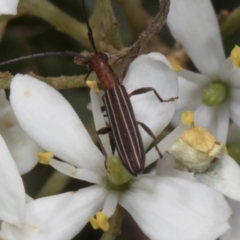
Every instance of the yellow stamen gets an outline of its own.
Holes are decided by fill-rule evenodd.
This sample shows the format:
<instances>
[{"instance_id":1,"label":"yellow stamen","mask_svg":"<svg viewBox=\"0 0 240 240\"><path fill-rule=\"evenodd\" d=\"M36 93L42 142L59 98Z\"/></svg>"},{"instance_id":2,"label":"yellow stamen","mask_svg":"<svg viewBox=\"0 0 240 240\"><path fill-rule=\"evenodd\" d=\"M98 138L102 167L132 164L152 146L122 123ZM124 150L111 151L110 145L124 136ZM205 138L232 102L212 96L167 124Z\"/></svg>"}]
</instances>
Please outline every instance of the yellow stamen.
<instances>
[{"instance_id":1,"label":"yellow stamen","mask_svg":"<svg viewBox=\"0 0 240 240\"><path fill-rule=\"evenodd\" d=\"M39 163L47 165L50 163L50 158L53 158L54 157L54 153L52 152L38 152L37 155L39 159Z\"/></svg>"},{"instance_id":2,"label":"yellow stamen","mask_svg":"<svg viewBox=\"0 0 240 240\"><path fill-rule=\"evenodd\" d=\"M88 87L93 89L95 93L98 93L96 94L100 93L100 90L99 90L97 82L94 80L88 80L87 79L86 84Z\"/></svg>"},{"instance_id":3,"label":"yellow stamen","mask_svg":"<svg viewBox=\"0 0 240 240\"><path fill-rule=\"evenodd\" d=\"M98 223L97 219L96 219L93 217L90 218L90 223L92 227L92 228L96 230L100 228L99 224Z\"/></svg>"},{"instance_id":4,"label":"yellow stamen","mask_svg":"<svg viewBox=\"0 0 240 240\"><path fill-rule=\"evenodd\" d=\"M103 212L99 212L96 214L96 218L92 217L90 219L90 223L94 229L98 229L100 228L104 231L106 232L109 228L108 216Z\"/></svg>"},{"instance_id":5,"label":"yellow stamen","mask_svg":"<svg viewBox=\"0 0 240 240\"><path fill-rule=\"evenodd\" d=\"M194 113L191 111L186 111L182 113L181 120L184 125L194 125Z\"/></svg>"},{"instance_id":6,"label":"yellow stamen","mask_svg":"<svg viewBox=\"0 0 240 240\"><path fill-rule=\"evenodd\" d=\"M231 52L230 56L231 60L233 66L237 68L240 68L240 47L236 45L235 46Z\"/></svg>"},{"instance_id":7,"label":"yellow stamen","mask_svg":"<svg viewBox=\"0 0 240 240\"><path fill-rule=\"evenodd\" d=\"M177 61L173 59L169 59L169 61L172 67L175 71L182 71L183 69Z\"/></svg>"}]
</instances>

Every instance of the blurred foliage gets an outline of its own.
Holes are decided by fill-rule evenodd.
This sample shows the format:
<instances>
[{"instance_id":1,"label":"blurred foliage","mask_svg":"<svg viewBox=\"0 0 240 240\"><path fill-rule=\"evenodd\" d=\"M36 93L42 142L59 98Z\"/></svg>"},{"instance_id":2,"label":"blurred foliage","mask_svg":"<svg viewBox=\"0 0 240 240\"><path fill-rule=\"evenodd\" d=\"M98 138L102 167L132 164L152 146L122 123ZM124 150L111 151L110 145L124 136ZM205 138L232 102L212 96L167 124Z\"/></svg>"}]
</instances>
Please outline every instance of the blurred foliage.
<instances>
[{"instance_id":1,"label":"blurred foliage","mask_svg":"<svg viewBox=\"0 0 240 240\"><path fill-rule=\"evenodd\" d=\"M21 16L10 21L7 27L0 46L0 62L6 60L26 55L42 52L72 50L78 52L86 50L79 42L60 32L56 31L55 28L39 18L30 16ZM17 73L25 73L32 71L41 76L79 75L87 72L83 68L74 64L72 58L59 57L55 56L51 57L40 58L24 61L1 67L1 71L9 71L14 74ZM95 140L95 131L91 113L86 107L89 102L89 90L85 88L73 89L61 91L79 115L94 140ZM50 167L38 165L35 169L23 177L25 184L27 193L31 196L35 197L53 171ZM136 40L131 30L123 10L119 5L117 0L114 0L113 5L114 13L120 23L120 32L122 41L125 46L129 46ZM68 1L62 0L51 0L52 3L71 16L82 22L83 20L81 5L79 0L72 0ZM140 232L138 237L136 231L137 226L130 220L128 216L123 224L124 226L122 234L116 239L146 239ZM217 13L224 8L231 11L239 5L239 0L212 0ZM227 56L235 44L240 45L240 29L224 39L224 44ZM101 235L101 231L94 231L88 224L83 231L73 239L99 239ZM159 4L158 0L151 0L153 1L143 0L143 7L153 16L157 13ZM172 47L174 42L166 27L158 35L167 46ZM89 184L76 180L72 180L68 186L63 191L76 190ZM86 3L88 13L92 11L96 0L87 0Z\"/></svg>"}]
</instances>

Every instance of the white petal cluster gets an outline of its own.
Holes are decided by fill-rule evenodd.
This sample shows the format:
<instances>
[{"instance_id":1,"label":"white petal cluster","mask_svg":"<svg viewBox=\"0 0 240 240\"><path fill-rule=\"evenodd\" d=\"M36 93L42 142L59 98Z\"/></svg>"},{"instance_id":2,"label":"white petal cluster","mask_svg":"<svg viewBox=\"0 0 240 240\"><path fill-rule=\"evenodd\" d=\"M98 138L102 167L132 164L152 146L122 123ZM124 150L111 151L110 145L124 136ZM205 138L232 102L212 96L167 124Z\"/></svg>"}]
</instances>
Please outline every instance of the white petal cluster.
<instances>
[{"instance_id":1,"label":"white petal cluster","mask_svg":"<svg viewBox=\"0 0 240 240\"><path fill-rule=\"evenodd\" d=\"M210 1L206 0L172 0L170 10L167 21L168 26L173 36L183 47L200 73L183 70L178 72L179 88L179 99L177 102L177 110L172 122L178 126L182 111L191 110L195 112L195 125L204 127L208 130L219 140L223 143L226 143L229 127L230 119L240 128L240 71L229 56L226 60L216 15ZM206 172L195 174L195 177L200 181L216 189L225 195L235 200L240 200L240 171L239 167L233 159L225 153L224 156L212 164ZM204 104L203 98L203 93L206 88L218 82L227 87L226 98L217 105L211 106ZM226 234L221 240L229 239L234 240L240 238L239 227L239 214L236 208L239 204L231 200L230 203L233 208L233 214L231 218L231 225L233 229ZM192 174L184 173L184 175L177 170L169 169L168 173L172 176L185 176L192 177Z\"/></svg>"},{"instance_id":2,"label":"white petal cluster","mask_svg":"<svg viewBox=\"0 0 240 240\"><path fill-rule=\"evenodd\" d=\"M226 142L230 119L240 126L240 110L239 112L240 101L239 97L240 93L240 68L234 67L229 58L225 59L222 41L216 15L210 1L206 0L172 0L168 17L167 23L172 34L177 41L182 44L184 49L190 57L200 73L196 73L185 70L178 72L179 80L179 99L177 102L177 111L174 118L173 123L179 125L179 117L182 111L191 110L195 112L196 119L195 122L197 126L202 126L208 130L219 140L224 143ZM226 98L220 103L213 106L209 106L203 103L202 98L204 89L212 84L217 82L221 82L222 86L227 86Z\"/></svg>"},{"instance_id":3,"label":"white petal cluster","mask_svg":"<svg viewBox=\"0 0 240 240\"><path fill-rule=\"evenodd\" d=\"M26 75L18 75L12 80L11 89L11 103L18 120L25 131L47 151L52 151L58 157L62 158L65 162L50 159L50 164L57 169L66 174L77 178L91 181L96 184L73 193L66 193L40 199L29 202L24 205L26 209L23 226L18 228L6 220L2 226L1 237L10 240L20 239L29 240L70 240L81 230L91 217L101 210L110 218L119 202L132 216L145 234L151 239L214 240L230 228L227 221L231 213L230 209L223 196L216 191L200 183L181 179L148 175L142 175L134 178L126 191L118 192L104 188L107 172L104 166L104 157L91 140L83 125L72 108L60 94L46 84ZM136 87L153 86L163 98L168 99L177 95L177 85L176 76L163 60L163 56L159 54L142 55L132 63L125 80L127 91L131 92L133 90L127 86L136 81ZM149 93L144 96L134 96L132 101L136 118L145 123L157 134L168 124L174 112L175 107L174 103L164 103L154 102L154 93ZM92 92L92 109L96 125L105 125L104 118L100 111L100 104ZM161 150L176 140L172 135L163 144L159 144ZM103 141L108 150L112 155L108 137L105 136ZM149 137L143 134L143 141L146 147L148 145ZM155 155L151 152L147 157L147 163L151 162ZM181 131L177 128L175 132L179 135ZM156 120L151 118L159 118L158 125Z\"/></svg>"}]
</instances>

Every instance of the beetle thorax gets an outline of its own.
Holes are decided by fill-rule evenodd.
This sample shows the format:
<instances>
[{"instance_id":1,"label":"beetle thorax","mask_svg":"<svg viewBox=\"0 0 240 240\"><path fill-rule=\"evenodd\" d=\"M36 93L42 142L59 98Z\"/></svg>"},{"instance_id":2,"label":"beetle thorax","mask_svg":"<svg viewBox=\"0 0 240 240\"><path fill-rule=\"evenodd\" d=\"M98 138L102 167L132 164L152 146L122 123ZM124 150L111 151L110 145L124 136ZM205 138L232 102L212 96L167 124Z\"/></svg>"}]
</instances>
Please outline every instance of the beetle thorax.
<instances>
[{"instance_id":1,"label":"beetle thorax","mask_svg":"<svg viewBox=\"0 0 240 240\"><path fill-rule=\"evenodd\" d=\"M100 87L101 85L102 90L106 91L110 89L119 84L118 76L116 75L111 67L108 62L107 56L105 54L101 53L96 53L98 54L95 54L90 57L89 66L91 70L95 71L96 74L100 82Z\"/></svg>"}]
</instances>

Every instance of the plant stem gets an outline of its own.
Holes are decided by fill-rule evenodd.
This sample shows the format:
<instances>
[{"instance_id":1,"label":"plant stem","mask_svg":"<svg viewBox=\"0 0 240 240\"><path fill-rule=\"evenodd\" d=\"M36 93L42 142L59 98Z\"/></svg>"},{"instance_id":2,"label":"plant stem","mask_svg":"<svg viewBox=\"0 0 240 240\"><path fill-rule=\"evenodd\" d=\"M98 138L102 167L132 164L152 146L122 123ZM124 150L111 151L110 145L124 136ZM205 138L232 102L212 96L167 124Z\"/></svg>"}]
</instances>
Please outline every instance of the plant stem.
<instances>
[{"instance_id":1,"label":"plant stem","mask_svg":"<svg viewBox=\"0 0 240 240\"><path fill-rule=\"evenodd\" d=\"M37 195L36 198L38 198L52 195L60 193L67 185L70 182L71 178L57 171L54 171L52 175L49 178Z\"/></svg>"},{"instance_id":2,"label":"plant stem","mask_svg":"<svg viewBox=\"0 0 240 240\"><path fill-rule=\"evenodd\" d=\"M110 0L96 0L96 3L94 11L91 17L91 24L94 26L99 28L100 39L100 43L99 44L102 50L111 53L115 52L123 47L119 34L119 24L114 14Z\"/></svg>"},{"instance_id":3,"label":"plant stem","mask_svg":"<svg viewBox=\"0 0 240 240\"><path fill-rule=\"evenodd\" d=\"M225 22L221 25L221 31L223 38L225 38L233 33L240 28L240 7L238 7L230 13L230 14L227 18Z\"/></svg>"},{"instance_id":4,"label":"plant stem","mask_svg":"<svg viewBox=\"0 0 240 240\"><path fill-rule=\"evenodd\" d=\"M49 77L44 77L36 75L33 73L31 72L27 74L38 79L42 81L47 83L53 87L58 90L62 89L73 88L82 87L86 87L86 85L84 81L85 75L75 76L69 76ZM9 89L12 78L15 77L8 72L1 72L0 75L0 89Z\"/></svg>"},{"instance_id":5,"label":"plant stem","mask_svg":"<svg viewBox=\"0 0 240 240\"><path fill-rule=\"evenodd\" d=\"M88 48L90 48L90 44L88 39L86 25L79 22L77 20L65 13L61 10L48 1L46 0L21 0L19 3L18 9L18 13L31 15L39 17L54 26L57 30L66 34L82 44L84 46Z\"/></svg>"},{"instance_id":6,"label":"plant stem","mask_svg":"<svg viewBox=\"0 0 240 240\"><path fill-rule=\"evenodd\" d=\"M113 240L120 234L121 230L121 225L125 212L125 210L119 205L118 205L114 214L111 218L109 222L109 230L103 234L100 240Z\"/></svg>"}]
</instances>

